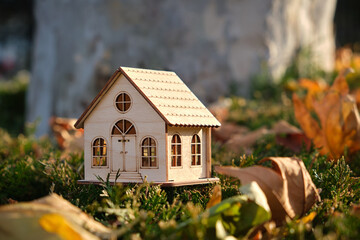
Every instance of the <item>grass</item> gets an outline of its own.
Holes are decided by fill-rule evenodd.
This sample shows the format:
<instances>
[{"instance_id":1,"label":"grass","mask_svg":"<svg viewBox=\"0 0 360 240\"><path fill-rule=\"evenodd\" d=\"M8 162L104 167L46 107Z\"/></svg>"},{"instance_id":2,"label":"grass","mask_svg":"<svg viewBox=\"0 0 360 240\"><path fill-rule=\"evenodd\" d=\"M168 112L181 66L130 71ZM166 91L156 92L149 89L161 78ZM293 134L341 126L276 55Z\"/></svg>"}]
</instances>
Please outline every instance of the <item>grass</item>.
<instances>
[{"instance_id":1,"label":"grass","mask_svg":"<svg viewBox=\"0 0 360 240\"><path fill-rule=\"evenodd\" d=\"M0 166L0 204L6 204L9 200L26 201L38 198L46 195L50 192L56 192L91 215L97 220L114 229L122 229L121 236L125 238L130 238L136 235L148 239L165 239L178 225L187 220L194 218L204 210L209 199L213 185L201 186L194 186L162 189L158 186L153 186L148 184L127 186L113 186L104 178L102 186L88 185L77 185L76 181L83 178L83 156L76 154L65 155L50 143L49 139L36 139L30 135L20 135L12 138L6 131L0 130L0 137ZM318 213L312 222L304 224L295 220L289 221L283 226L274 229L267 234L276 238L307 238L314 239L329 236L334 236L349 239L359 236L360 216L354 213L354 205L359 204L360 194L360 181L343 158L336 162L328 162L325 157L319 156L314 148L310 152L304 150L297 156L303 159L317 187L321 189L321 202L315 205L311 211ZM232 155L232 161L221 161L229 158L228 153L219 147L214 149L213 156L216 162L244 167L253 165L265 156L290 156L295 154L275 144L275 138L270 136L257 142L252 156ZM221 183L223 199L238 195L239 182L221 177ZM200 228L194 228L189 236L196 239L200 231L207 231Z\"/></svg>"},{"instance_id":2,"label":"grass","mask_svg":"<svg viewBox=\"0 0 360 240\"><path fill-rule=\"evenodd\" d=\"M6 204L13 201L27 201L41 197L53 192L58 193L105 225L117 230L119 238L126 239L167 239L171 238L204 239L210 231L200 222L195 221L204 212L214 185L162 188L148 184L122 186L120 185L112 186L108 179L102 179L102 185L78 185L76 181L83 178L83 154L64 154L47 138L35 139L33 135L34 128L28 126L23 133L16 135L14 130L7 131L0 129L0 204ZM351 163L342 159L330 162L313 148L308 151L304 149L297 154L277 144L274 136L270 135L258 141L253 148L253 153L249 155L236 154L228 151L218 144L213 143L213 163L243 167L252 166L264 157L273 156L297 156L303 160L317 188L321 189L321 202L317 203L310 211L316 214L315 218L306 221L288 220L283 226L275 227L270 224L265 224L267 238L284 239L355 239L360 237L360 215L359 211L360 191L360 154L353 156ZM272 102L262 96L249 100L233 97L230 109L230 120L252 129L271 125L282 118L295 125L291 101L287 95L276 90L277 97ZM240 194L239 189L240 181L219 176L221 180L222 198L227 199ZM173 234L188 221L194 221L186 230L178 234ZM271 96L273 88L269 88L267 95Z\"/></svg>"}]
</instances>

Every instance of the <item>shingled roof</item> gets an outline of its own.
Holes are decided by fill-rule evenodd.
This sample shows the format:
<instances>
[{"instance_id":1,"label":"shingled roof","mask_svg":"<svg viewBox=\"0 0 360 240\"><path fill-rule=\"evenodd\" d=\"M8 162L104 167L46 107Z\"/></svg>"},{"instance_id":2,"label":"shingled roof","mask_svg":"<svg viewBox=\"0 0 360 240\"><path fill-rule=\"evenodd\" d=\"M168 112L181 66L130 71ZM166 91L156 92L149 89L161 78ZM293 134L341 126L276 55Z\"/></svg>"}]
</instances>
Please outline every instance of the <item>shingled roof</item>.
<instances>
[{"instance_id":1,"label":"shingled roof","mask_svg":"<svg viewBox=\"0 0 360 240\"><path fill-rule=\"evenodd\" d=\"M115 80L122 74L126 77L129 81L149 103L159 114L167 124L175 126L194 126L215 127L219 127L220 123L200 101L177 75L176 73L168 71L162 71L124 67L120 67L112 76L110 79L81 116L75 124L75 128L83 128L83 125L86 118L112 85Z\"/></svg>"}]
</instances>

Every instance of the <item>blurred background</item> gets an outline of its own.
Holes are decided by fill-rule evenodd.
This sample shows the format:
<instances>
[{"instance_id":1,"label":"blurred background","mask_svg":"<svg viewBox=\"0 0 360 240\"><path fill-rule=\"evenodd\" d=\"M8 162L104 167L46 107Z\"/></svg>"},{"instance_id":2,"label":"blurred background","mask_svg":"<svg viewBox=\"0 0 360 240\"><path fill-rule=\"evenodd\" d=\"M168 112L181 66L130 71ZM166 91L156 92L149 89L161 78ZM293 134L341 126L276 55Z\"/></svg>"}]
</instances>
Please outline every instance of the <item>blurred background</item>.
<instances>
[{"instance_id":1,"label":"blurred background","mask_svg":"<svg viewBox=\"0 0 360 240\"><path fill-rule=\"evenodd\" d=\"M36 135L41 136L50 132L49 122L52 116L78 118L115 70L120 66L125 66L175 71L206 106L212 104L222 97L237 96L248 98L258 97L273 99L277 88L299 78L330 78L341 68L354 65L360 66L359 58L354 58L360 51L360 2L356 0L270 0L206 0L192 1L150 0L146 1L134 0L0 0L0 128L4 128L12 134L24 132L24 122L36 122Z\"/></svg>"}]
</instances>

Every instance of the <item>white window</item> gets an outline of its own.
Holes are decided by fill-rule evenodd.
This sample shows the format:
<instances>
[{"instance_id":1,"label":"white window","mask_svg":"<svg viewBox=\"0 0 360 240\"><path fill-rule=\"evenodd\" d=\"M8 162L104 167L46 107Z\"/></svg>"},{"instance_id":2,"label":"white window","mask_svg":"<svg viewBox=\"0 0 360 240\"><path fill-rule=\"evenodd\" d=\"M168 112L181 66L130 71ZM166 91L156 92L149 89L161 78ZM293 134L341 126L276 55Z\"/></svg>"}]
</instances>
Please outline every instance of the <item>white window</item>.
<instances>
[{"instance_id":1,"label":"white window","mask_svg":"<svg viewBox=\"0 0 360 240\"><path fill-rule=\"evenodd\" d=\"M193 135L191 143L191 164L192 166L196 166L201 165L201 144L200 137L196 134L194 135Z\"/></svg>"},{"instance_id":2,"label":"white window","mask_svg":"<svg viewBox=\"0 0 360 240\"><path fill-rule=\"evenodd\" d=\"M106 141L102 138L96 138L93 143L92 146L92 166L96 167L107 166L107 148Z\"/></svg>"},{"instance_id":3,"label":"white window","mask_svg":"<svg viewBox=\"0 0 360 240\"><path fill-rule=\"evenodd\" d=\"M150 167L149 168L153 167L157 167L157 156L156 143L154 139L150 137L146 137L142 142L141 146L142 158L142 162L141 166L144 168Z\"/></svg>"},{"instance_id":4,"label":"white window","mask_svg":"<svg viewBox=\"0 0 360 240\"><path fill-rule=\"evenodd\" d=\"M171 143L171 166L173 167L177 167L182 165L181 162L181 140L179 135L178 134L174 134L176 135L173 135Z\"/></svg>"}]
</instances>

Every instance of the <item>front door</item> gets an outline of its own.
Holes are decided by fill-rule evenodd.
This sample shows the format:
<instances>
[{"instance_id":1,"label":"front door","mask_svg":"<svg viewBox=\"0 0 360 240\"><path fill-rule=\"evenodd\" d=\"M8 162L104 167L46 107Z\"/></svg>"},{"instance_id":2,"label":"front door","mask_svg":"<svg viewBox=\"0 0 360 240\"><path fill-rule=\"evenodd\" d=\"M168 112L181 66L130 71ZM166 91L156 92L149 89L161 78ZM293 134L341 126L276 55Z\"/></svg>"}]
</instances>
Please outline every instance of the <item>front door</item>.
<instances>
[{"instance_id":1,"label":"front door","mask_svg":"<svg viewBox=\"0 0 360 240\"><path fill-rule=\"evenodd\" d=\"M126 120L120 120L114 125L112 132L112 142L111 149L112 147L111 170L112 172L116 172L120 169L121 172L137 172L136 149L136 133L135 128L132 123Z\"/></svg>"}]
</instances>

